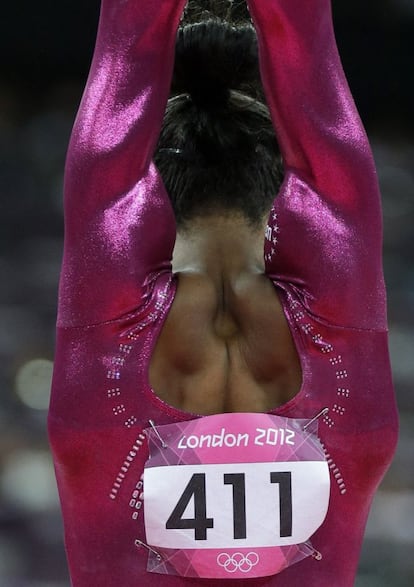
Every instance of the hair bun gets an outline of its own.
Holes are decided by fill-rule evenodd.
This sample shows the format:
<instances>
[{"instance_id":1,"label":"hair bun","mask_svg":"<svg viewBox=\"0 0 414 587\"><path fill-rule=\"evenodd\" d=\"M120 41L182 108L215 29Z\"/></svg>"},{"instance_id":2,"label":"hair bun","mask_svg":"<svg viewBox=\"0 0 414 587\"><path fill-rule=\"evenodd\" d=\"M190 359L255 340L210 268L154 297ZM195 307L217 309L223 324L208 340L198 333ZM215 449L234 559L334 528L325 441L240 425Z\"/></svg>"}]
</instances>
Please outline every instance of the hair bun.
<instances>
[{"instance_id":1,"label":"hair bun","mask_svg":"<svg viewBox=\"0 0 414 587\"><path fill-rule=\"evenodd\" d=\"M185 25L179 29L177 37L174 75L172 87L173 94L189 94L194 103L199 107L205 109L215 108L226 105L230 96L230 90L238 90L254 96L258 93L255 87L260 79L258 61L257 40L254 28L249 24L238 26L216 19L210 19L202 22Z\"/></svg>"}]
</instances>

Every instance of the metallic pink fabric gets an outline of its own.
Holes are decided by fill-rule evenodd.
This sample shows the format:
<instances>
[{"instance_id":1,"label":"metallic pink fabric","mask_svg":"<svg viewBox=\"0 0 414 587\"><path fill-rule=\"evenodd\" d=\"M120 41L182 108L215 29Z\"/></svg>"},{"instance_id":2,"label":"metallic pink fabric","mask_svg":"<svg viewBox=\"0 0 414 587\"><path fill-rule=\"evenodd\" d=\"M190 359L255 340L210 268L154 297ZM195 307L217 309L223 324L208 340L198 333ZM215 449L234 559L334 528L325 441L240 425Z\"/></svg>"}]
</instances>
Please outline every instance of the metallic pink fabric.
<instances>
[{"instance_id":1,"label":"metallic pink fabric","mask_svg":"<svg viewBox=\"0 0 414 587\"><path fill-rule=\"evenodd\" d=\"M173 65L175 34L186 0L103 0L97 44L88 83L74 128L67 160L65 188L65 246L60 291L56 357L49 421L49 429L63 511L66 545L73 586L78 587L150 586L159 580L163 586L206 585L205 581L153 575L146 572L147 552L134 544L136 539L144 540L140 477L148 454L141 432L152 418L158 425L195 417L167 406L150 390L148 368L152 349L174 297L176 284L170 265L175 236L174 216L160 178L151 161L168 96ZM300 587L352 587L371 499L391 460L396 444L397 421L387 348L386 303L381 264L381 218L378 188L371 152L342 71L333 34L329 0L249 0L249 7L259 35L263 82L285 160L286 178L270 216L264 250L267 274L278 288L302 363L303 385L296 398L273 412L294 418L310 418L327 406L330 410L319 425L332 473L332 493L327 519L311 541L324 557L320 562L309 558L275 576L259 580L243 580L243 586ZM241 582L228 580L229 587Z\"/></svg>"}]
</instances>

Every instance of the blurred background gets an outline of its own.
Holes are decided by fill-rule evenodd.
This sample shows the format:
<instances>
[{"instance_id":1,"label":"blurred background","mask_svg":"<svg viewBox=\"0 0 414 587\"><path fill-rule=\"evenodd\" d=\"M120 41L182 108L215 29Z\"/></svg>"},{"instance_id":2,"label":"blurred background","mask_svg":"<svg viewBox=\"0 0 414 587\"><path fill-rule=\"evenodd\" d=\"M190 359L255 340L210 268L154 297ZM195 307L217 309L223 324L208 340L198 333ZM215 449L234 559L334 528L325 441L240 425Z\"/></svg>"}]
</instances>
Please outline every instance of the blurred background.
<instances>
[{"instance_id":1,"label":"blurred background","mask_svg":"<svg viewBox=\"0 0 414 587\"><path fill-rule=\"evenodd\" d=\"M58 275L62 251L62 176L67 142L90 63L98 18L99 0L70 0L31 2L2 4L0 40L2 69L0 83L0 362L0 586L5 587L69 587L69 582L63 546L61 521L53 471L47 443L46 420L53 355ZM338 44L351 88L372 143L382 189L385 230L385 272L388 287L391 353L401 421L400 441L395 460L376 497L368 525L356 587L412 587L414 583L414 377L414 162L413 72L414 0L333 0Z\"/></svg>"}]
</instances>

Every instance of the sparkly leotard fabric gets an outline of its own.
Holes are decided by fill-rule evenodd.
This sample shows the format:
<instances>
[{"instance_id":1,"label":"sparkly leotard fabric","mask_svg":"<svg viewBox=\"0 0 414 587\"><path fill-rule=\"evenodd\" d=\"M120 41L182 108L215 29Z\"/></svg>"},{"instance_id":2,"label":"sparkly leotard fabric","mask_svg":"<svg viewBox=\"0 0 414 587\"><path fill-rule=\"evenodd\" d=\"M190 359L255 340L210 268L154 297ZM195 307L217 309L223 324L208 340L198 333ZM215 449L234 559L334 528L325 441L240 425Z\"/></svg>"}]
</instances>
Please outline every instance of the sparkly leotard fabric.
<instances>
[{"instance_id":1,"label":"sparkly leotard fabric","mask_svg":"<svg viewBox=\"0 0 414 587\"><path fill-rule=\"evenodd\" d=\"M163 403L149 387L148 369L151 353L175 295L176 281L170 266L175 237L175 219L159 174L151 161L167 102L173 66L175 35L186 0L103 0L97 43L91 71L70 142L65 179L65 245L60 290L56 356L49 420L49 429L63 513L67 551L73 587L146 587L159 580L165 586L224 584L218 581L152 575L146 571L147 551L135 545L136 538L145 541L140 479L148 452L142 431L151 419L159 425L195 418ZM323 557L320 562L309 557L275 576L242 582L244 586L299 587L352 587L365 525L373 495L391 460L396 444L397 421L387 348L386 303L381 264L381 216L377 180L370 149L345 80L335 44L329 0L249 0L250 11L258 33L263 83L284 159L285 180L271 212L264 247L266 272L277 288L301 359L304 384L296 397L273 413L294 418L311 418L327 406L329 410L318 426L331 471L331 496L327 519L311 540ZM240 581L224 581L230 587Z\"/></svg>"}]
</instances>

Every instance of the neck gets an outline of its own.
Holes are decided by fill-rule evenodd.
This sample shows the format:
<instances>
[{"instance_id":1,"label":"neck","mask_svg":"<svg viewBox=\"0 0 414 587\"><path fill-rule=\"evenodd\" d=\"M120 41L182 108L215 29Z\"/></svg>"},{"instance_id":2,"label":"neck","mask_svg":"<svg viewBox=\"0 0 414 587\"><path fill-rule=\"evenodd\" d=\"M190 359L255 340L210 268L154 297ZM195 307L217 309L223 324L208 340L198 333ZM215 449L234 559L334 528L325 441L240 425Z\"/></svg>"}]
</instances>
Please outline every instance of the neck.
<instances>
[{"instance_id":1,"label":"neck","mask_svg":"<svg viewBox=\"0 0 414 587\"><path fill-rule=\"evenodd\" d=\"M263 253L264 233L264 225L258 228L250 226L243 217L234 215L230 217L214 216L195 220L185 231L178 232L173 259L173 272L195 272L206 273L213 276L232 278L245 273L264 273Z\"/></svg>"}]
</instances>

